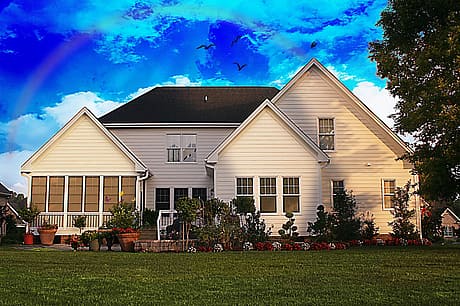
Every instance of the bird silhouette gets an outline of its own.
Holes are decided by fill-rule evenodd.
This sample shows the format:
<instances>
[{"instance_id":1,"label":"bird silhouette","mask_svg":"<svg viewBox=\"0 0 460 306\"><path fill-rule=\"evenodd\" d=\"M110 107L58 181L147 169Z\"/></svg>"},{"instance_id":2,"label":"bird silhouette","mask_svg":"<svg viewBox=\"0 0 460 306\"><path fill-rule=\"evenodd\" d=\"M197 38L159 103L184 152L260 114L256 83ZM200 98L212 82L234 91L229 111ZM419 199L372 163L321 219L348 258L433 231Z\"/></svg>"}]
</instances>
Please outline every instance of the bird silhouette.
<instances>
[{"instance_id":1,"label":"bird silhouette","mask_svg":"<svg viewBox=\"0 0 460 306\"><path fill-rule=\"evenodd\" d=\"M236 36L232 41L231 44L232 48L234 44L235 44L241 39L242 35L240 35Z\"/></svg>"},{"instance_id":2,"label":"bird silhouette","mask_svg":"<svg viewBox=\"0 0 460 306\"><path fill-rule=\"evenodd\" d=\"M236 65L237 65L238 69L238 71L240 71L248 65L246 64L241 65L237 62L232 63Z\"/></svg>"},{"instance_id":3,"label":"bird silhouette","mask_svg":"<svg viewBox=\"0 0 460 306\"><path fill-rule=\"evenodd\" d=\"M196 49L200 49L203 48L207 50L212 47L216 45L213 43L212 43L208 45L203 44L197 47Z\"/></svg>"},{"instance_id":4,"label":"bird silhouette","mask_svg":"<svg viewBox=\"0 0 460 306\"><path fill-rule=\"evenodd\" d=\"M317 42L315 41L312 42L310 47L313 48L315 48L317 46Z\"/></svg>"}]
</instances>

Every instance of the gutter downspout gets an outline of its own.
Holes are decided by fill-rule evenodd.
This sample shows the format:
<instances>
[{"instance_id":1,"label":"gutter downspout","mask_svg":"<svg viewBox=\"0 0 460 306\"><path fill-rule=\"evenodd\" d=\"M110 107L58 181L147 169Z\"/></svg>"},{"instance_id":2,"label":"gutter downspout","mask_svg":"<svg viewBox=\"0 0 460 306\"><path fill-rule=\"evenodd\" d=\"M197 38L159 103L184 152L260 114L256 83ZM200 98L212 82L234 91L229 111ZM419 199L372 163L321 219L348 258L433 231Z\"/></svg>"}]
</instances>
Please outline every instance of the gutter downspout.
<instances>
[{"instance_id":1,"label":"gutter downspout","mask_svg":"<svg viewBox=\"0 0 460 306\"><path fill-rule=\"evenodd\" d=\"M418 174L414 174L413 177L415 186L414 189L414 197L415 205L416 217L417 229L419 232L419 237L421 241L423 241L422 228L422 222L421 211L420 207L421 203L420 195L418 194L419 188L419 178Z\"/></svg>"},{"instance_id":2,"label":"gutter downspout","mask_svg":"<svg viewBox=\"0 0 460 306\"><path fill-rule=\"evenodd\" d=\"M145 190L144 189L144 184L142 184L142 195L144 195L140 198L139 209L142 212L144 207L142 206L145 206L144 199ZM139 183L144 181L150 177L150 173L148 169L146 169L143 176L138 176L138 179ZM141 215L141 223L142 221L142 214ZM140 185L139 188L141 187Z\"/></svg>"}]
</instances>

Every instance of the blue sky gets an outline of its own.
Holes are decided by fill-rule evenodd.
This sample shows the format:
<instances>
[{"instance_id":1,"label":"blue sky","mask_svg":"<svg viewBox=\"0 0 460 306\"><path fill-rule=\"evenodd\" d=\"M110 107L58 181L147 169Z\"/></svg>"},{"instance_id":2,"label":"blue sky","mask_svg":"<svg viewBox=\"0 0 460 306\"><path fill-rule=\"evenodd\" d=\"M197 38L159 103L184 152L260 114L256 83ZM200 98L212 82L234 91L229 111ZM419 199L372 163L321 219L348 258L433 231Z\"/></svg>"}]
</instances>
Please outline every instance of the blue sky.
<instances>
[{"instance_id":1,"label":"blue sky","mask_svg":"<svg viewBox=\"0 0 460 306\"><path fill-rule=\"evenodd\" d=\"M119 0L110 2L90 0L45 1L10 0L0 2L0 178L8 187L20 192L25 192L25 181L19 174L20 165L82 107L87 106L97 115L101 115L155 86L166 85L207 86L218 85L256 85L282 87L304 65L313 57L318 59L390 126L392 122L387 117L393 110L394 101L384 88L386 82L376 77L376 65L368 60L368 42L382 38L382 30L374 26L387 2L382 0L348 0L326 1L322 0L290 1L219 1L215 0L187 1L173 0L151 1L133 1ZM234 62L247 65L239 72ZM197 49L202 44L212 47Z\"/></svg>"}]
</instances>

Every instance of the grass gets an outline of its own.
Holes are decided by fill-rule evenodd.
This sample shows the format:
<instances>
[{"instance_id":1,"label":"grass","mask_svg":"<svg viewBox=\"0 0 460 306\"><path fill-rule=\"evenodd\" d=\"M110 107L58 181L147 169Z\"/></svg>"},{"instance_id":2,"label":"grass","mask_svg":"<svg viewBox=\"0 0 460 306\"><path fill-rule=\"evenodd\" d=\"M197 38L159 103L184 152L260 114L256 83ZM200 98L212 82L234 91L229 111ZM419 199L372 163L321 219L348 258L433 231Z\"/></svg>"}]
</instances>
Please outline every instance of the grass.
<instances>
[{"instance_id":1,"label":"grass","mask_svg":"<svg viewBox=\"0 0 460 306\"><path fill-rule=\"evenodd\" d=\"M115 305L163 304L200 304L205 305L228 304L251 304L354 305L358 304L375 305L405 305L409 304L426 305L458 305L460 292L460 247L456 245L420 247L355 248L341 251L277 252L236 252L188 254L184 253L139 254L116 252L73 252L33 250L28 251L2 247L0 253L0 305L16 305L108 304Z\"/></svg>"}]
</instances>

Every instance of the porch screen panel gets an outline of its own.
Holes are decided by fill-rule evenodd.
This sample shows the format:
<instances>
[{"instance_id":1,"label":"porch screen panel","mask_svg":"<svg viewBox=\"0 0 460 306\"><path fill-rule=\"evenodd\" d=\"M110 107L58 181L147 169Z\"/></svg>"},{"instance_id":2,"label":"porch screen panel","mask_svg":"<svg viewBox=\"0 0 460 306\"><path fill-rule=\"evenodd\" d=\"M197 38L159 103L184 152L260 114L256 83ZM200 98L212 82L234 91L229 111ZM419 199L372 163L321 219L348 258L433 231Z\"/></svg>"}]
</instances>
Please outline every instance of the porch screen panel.
<instances>
[{"instance_id":1,"label":"porch screen panel","mask_svg":"<svg viewBox=\"0 0 460 306\"><path fill-rule=\"evenodd\" d=\"M110 211L110 209L118 203L119 190L118 187L119 180L118 176L106 176L108 177L104 177L104 211Z\"/></svg>"},{"instance_id":2,"label":"porch screen panel","mask_svg":"<svg viewBox=\"0 0 460 306\"><path fill-rule=\"evenodd\" d=\"M71 212L77 212L81 211L82 207L82 202L83 178L81 177L69 177L68 188L68 211Z\"/></svg>"},{"instance_id":3,"label":"porch screen panel","mask_svg":"<svg viewBox=\"0 0 460 306\"><path fill-rule=\"evenodd\" d=\"M85 178L85 203L84 201L85 212L97 212L99 209L99 190L100 178L97 176L89 176Z\"/></svg>"},{"instance_id":4,"label":"porch screen panel","mask_svg":"<svg viewBox=\"0 0 460 306\"><path fill-rule=\"evenodd\" d=\"M136 182L136 177L122 177L122 187L121 189L123 193L123 197L122 198L125 203L134 203L135 201L135 194L136 190L135 186Z\"/></svg>"},{"instance_id":5,"label":"porch screen panel","mask_svg":"<svg viewBox=\"0 0 460 306\"><path fill-rule=\"evenodd\" d=\"M46 189L47 177L45 176L33 176L32 179L31 203L34 206L40 211L43 212L45 211L46 199L47 194L46 193Z\"/></svg>"},{"instance_id":6,"label":"porch screen panel","mask_svg":"<svg viewBox=\"0 0 460 306\"><path fill-rule=\"evenodd\" d=\"M51 176L49 179L49 189L48 210L51 212L62 212L64 207L63 205L64 201L64 177L60 176Z\"/></svg>"}]
</instances>

